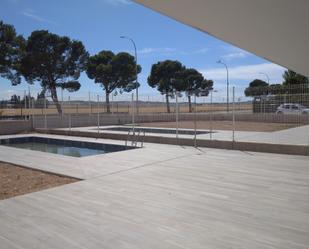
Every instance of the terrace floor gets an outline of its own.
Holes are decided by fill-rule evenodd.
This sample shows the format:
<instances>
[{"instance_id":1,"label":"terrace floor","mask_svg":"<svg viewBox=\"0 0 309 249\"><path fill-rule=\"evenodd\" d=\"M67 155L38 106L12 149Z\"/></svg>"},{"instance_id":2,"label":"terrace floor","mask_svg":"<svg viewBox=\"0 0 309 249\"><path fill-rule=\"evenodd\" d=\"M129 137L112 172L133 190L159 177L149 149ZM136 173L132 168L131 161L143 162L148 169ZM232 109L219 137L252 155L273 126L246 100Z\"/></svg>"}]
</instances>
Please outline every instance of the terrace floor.
<instances>
[{"instance_id":1,"label":"terrace floor","mask_svg":"<svg viewBox=\"0 0 309 249\"><path fill-rule=\"evenodd\" d=\"M263 132L259 131L235 131L234 136L235 141L244 142L252 142L263 143L276 144L299 145L309 145L309 125L304 125L302 126L284 129L283 130ZM233 134L232 130L218 130L214 129L212 134L209 133L205 134L198 134L196 139L207 140L212 140L233 141ZM93 126L89 127L77 127L70 129L74 131L79 131L93 133L97 133L97 127ZM103 130L104 128L113 127L118 127L116 126L100 126L100 133L110 133L127 134L127 132L121 131L107 130ZM173 134L151 133L146 133L146 135L165 137L174 137L177 135ZM180 134L179 137L193 139L194 135L186 135ZM154 127L154 129L170 129L172 128L160 127ZM57 130L70 130L67 128L60 128ZM147 128L150 126L137 126ZM199 131L203 131L203 129L198 129ZM204 130L208 132L210 130Z\"/></svg>"},{"instance_id":2,"label":"terrace floor","mask_svg":"<svg viewBox=\"0 0 309 249\"><path fill-rule=\"evenodd\" d=\"M59 248L81 248L85 249L106 248L120 249L129 248L145 249L184 248L211 248L218 249L233 248L306 249L309 245L309 157L222 150L203 148L184 147L158 144L145 144L145 148L81 158L73 158L0 146L0 156L1 160L67 175L81 178L86 180L0 201L0 249ZM94 141L94 139L53 136L49 137ZM97 142L123 143L124 142L98 139Z\"/></svg>"}]
</instances>

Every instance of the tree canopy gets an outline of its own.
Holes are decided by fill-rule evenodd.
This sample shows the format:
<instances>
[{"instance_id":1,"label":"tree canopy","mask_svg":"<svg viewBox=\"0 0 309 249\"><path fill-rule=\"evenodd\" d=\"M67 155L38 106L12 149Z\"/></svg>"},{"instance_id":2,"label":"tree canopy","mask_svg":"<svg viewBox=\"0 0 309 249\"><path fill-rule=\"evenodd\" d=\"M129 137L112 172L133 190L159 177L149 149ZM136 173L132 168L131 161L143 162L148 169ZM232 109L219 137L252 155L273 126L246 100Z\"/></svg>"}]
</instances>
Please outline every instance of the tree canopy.
<instances>
[{"instance_id":1,"label":"tree canopy","mask_svg":"<svg viewBox=\"0 0 309 249\"><path fill-rule=\"evenodd\" d=\"M300 74L297 73L291 70L286 70L283 75L283 80L284 78L283 85L297 85L308 84L309 82L309 78Z\"/></svg>"},{"instance_id":2,"label":"tree canopy","mask_svg":"<svg viewBox=\"0 0 309 249\"><path fill-rule=\"evenodd\" d=\"M18 85L21 81L20 75L18 71L19 62L24 45L24 38L16 34L15 28L11 25L6 24L0 21L0 76L5 78L11 81L12 85Z\"/></svg>"},{"instance_id":3,"label":"tree canopy","mask_svg":"<svg viewBox=\"0 0 309 249\"><path fill-rule=\"evenodd\" d=\"M202 74L195 69L191 68L185 68L181 73L181 84L178 85L174 87L176 87L178 91L184 91L186 94L188 98L189 106L189 112L192 112L191 97L192 96L208 96L209 92L212 88L213 84L213 82L214 81L205 79Z\"/></svg>"},{"instance_id":4,"label":"tree canopy","mask_svg":"<svg viewBox=\"0 0 309 249\"><path fill-rule=\"evenodd\" d=\"M249 83L249 87L246 88L244 92L246 96L257 96L261 95L266 94L267 90L267 88L269 85L268 83L262 80L258 79L255 79Z\"/></svg>"},{"instance_id":5,"label":"tree canopy","mask_svg":"<svg viewBox=\"0 0 309 249\"><path fill-rule=\"evenodd\" d=\"M182 80L181 79L181 75L183 71L185 68L179 61L165 60L152 65L151 71L149 76L147 80L149 85L153 88L157 88L158 91L166 96L167 112L170 112L169 99L169 97L174 95L174 93L177 89L181 89Z\"/></svg>"},{"instance_id":6,"label":"tree canopy","mask_svg":"<svg viewBox=\"0 0 309 249\"><path fill-rule=\"evenodd\" d=\"M81 86L78 80L82 71L84 71L88 56L88 55L81 41L72 40L68 37L51 33L45 30L39 30L31 33L26 42L25 50L21 60L20 71L28 83L32 84L36 81L40 82L44 92L46 91L50 91L51 97L57 108L58 113L62 113L61 105L58 103L57 88L65 89L71 92L79 90L80 86Z\"/></svg>"},{"instance_id":7,"label":"tree canopy","mask_svg":"<svg viewBox=\"0 0 309 249\"><path fill-rule=\"evenodd\" d=\"M138 75L141 71L141 66L136 64L134 57L128 53L122 52L115 54L111 51L107 51L103 50L97 54L89 57L86 72L89 78L94 80L94 81L102 86L106 94L106 98L107 112L110 113L109 99L109 95L116 89L118 89L129 92L139 86L135 84ZM136 66L137 68L137 74L136 73Z\"/></svg>"}]
</instances>

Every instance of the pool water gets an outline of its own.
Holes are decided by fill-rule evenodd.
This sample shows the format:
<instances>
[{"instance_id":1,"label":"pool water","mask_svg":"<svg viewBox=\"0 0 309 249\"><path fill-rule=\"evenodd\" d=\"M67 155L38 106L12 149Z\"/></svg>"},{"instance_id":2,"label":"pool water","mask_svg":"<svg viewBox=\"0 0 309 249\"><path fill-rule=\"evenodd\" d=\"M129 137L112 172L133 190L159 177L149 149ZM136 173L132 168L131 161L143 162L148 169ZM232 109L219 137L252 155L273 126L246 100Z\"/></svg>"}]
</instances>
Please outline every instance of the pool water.
<instances>
[{"instance_id":1,"label":"pool water","mask_svg":"<svg viewBox=\"0 0 309 249\"><path fill-rule=\"evenodd\" d=\"M62 155L76 157L80 157L96 155L114 152L133 149L136 147L111 144L106 144L89 142L73 140L60 139L41 137L16 137L14 138L4 139L0 139L0 145L3 145L17 148L44 152Z\"/></svg>"},{"instance_id":2,"label":"pool water","mask_svg":"<svg viewBox=\"0 0 309 249\"><path fill-rule=\"evenodd\" d=\"M24 149L32 150L57 154L76 157L81 157L107 153L104 150L87 148L83 148L72 146L53 144L45 144L37 142L25 142L27 143L22 143L10 144L6 146Z\"/></svg>"}]
</instances>

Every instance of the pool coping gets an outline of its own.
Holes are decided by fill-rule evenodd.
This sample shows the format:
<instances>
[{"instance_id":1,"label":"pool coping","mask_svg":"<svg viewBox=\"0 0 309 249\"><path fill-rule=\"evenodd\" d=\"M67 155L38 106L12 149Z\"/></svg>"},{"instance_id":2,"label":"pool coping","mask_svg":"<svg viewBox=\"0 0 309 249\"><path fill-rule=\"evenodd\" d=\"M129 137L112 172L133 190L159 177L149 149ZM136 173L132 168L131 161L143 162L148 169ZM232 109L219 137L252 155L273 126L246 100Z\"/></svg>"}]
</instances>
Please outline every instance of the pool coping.
<instances>
[{"instance_id":1,"label":"pool coping","mask_svg":"<svg viewBox=\"0 0 309 249\"><path fill-rule=\"evenodd\" d=\"M84 157L74 157L24 149L5 146L0 145L0 155L1 161L14 164L20 166L52 173L84 180L99 177L133 169L139 167L167 159L168 160L177 157L175 154L179 147L166 145L166 148L155 144L146 143L143 148L137 148L132 154L132 150L127 150L104 154L95 155ZM68 140L84 141L88 142L107 143L118 145L124 145L124 141L97 138L64 136L48 134L30 133L31 134L8 135L0 136L1 139L7 138L36 136L40 137L57 138ZM184 154L197 150L194 148L187 148L184 152Z\"/></svg>"},{"instance_id":2,"label":"pool coping","mask_svg":"<svg viewBox=\"0 0 309 249\"><path fill-rule=\"evenodd\" d=\"M291 155L296 155L309 156L309 145L297 145L268 143L264 142L244 141L211 140L201 139L197 138L196 140L182 136L177 138L176 137L166 136L151 135L147 134L147 136L143 137L143 141L149 143L157 143L162 144L177 145L192 146L214 148L221 149L236 150L257 152L270 153L286 154ZM129 135L123 132L122 133L104 132L96 132L84 130L78 130L78 128L68 130L70 129L36 129L37 132L43 134L51 134L56 135L75 136L119 140L130 140L134 139L133 135Z\"/></svg>"},{"instance_id":3,"label":"pool coping","mask_svg":"<svg viewBox=\"0 0 309 249\"><path fill-rule=\"evenodd\" d=\"M34 151L38 151L46 153L59 154L57 155L76 157L95 156L93 155L112 153L120 151L136 149L137 147L126 145L122 145L103 143L92 142L72 140L55 138L51 138L42 136L24 136L22 137L0 138L0 145L7 146L16 148L32 150L32 149L25 148L21 148L17 146L15 147L14 144L21 144L30 142L34 142L39 143L43 145L46 144L59 145L77 147L105 151L105 153L101 153L82 156L75 156L58 153L48 152L50 151L33 150Z\"/></svg>"}]
</instances>

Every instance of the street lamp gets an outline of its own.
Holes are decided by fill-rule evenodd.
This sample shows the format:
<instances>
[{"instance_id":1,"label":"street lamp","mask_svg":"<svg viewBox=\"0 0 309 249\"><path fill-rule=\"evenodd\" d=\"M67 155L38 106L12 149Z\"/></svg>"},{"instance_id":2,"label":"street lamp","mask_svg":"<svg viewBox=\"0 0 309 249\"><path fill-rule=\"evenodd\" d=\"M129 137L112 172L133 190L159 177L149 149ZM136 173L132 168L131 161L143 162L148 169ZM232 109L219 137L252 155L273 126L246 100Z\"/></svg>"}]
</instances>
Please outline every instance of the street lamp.
<instances>
[{"instance_id":1,"label":"street lamp","mask_svg":"<svg viewBox=\"0 0 309 249\"><path fill-rule=\"evenodd\" d=\"M270 81L268 74L261 72L258 73L264 75L265 75L267 79L268 83L268 86Z\"/></svg>"},{"instance_id":2,"label":"street lamp","mask_svg":"<svg viewBox=\"0 0 309 249\"><path fill-rule=\"evenodd\" d=\"M120 36L120 38L130 40L132 43L134 47L135 56L135 60L136 66L135 65L136 79L136 102L137 114L138 112L138 86L139 88L138 83L138 76L137 61L137 52L136 45L133 39L129 37L125 36Z\"/></svg>"},{"instance_id":3,"label":"street lamp","mask_svg":"<svg viewBox=\"0 0 309 249\"><path fill-rule=\"evenodd\" d=\"M265 112L265 98L264 97L265 93L264 92L261 98L261 106L262 104L263 103L264 103L264 114ZM258 73L265 76L266 76L268 82L268 86L269 86L269 82L270 82L268 74L261 72ZM262 101L263 99L263 102Z\"/></svg>"},{"instance_id":4,"label":"street lamp","mask_svg":"<svg viewBox=\"0 0 309 249\"><path fill-rule=\"evenodd\" d=\"M223 65L224 65L226 69L227 75L227 112L229 112L229 74L227 65L221 60L220 60L216 62Z\"/></svg>"}]
</instances>

